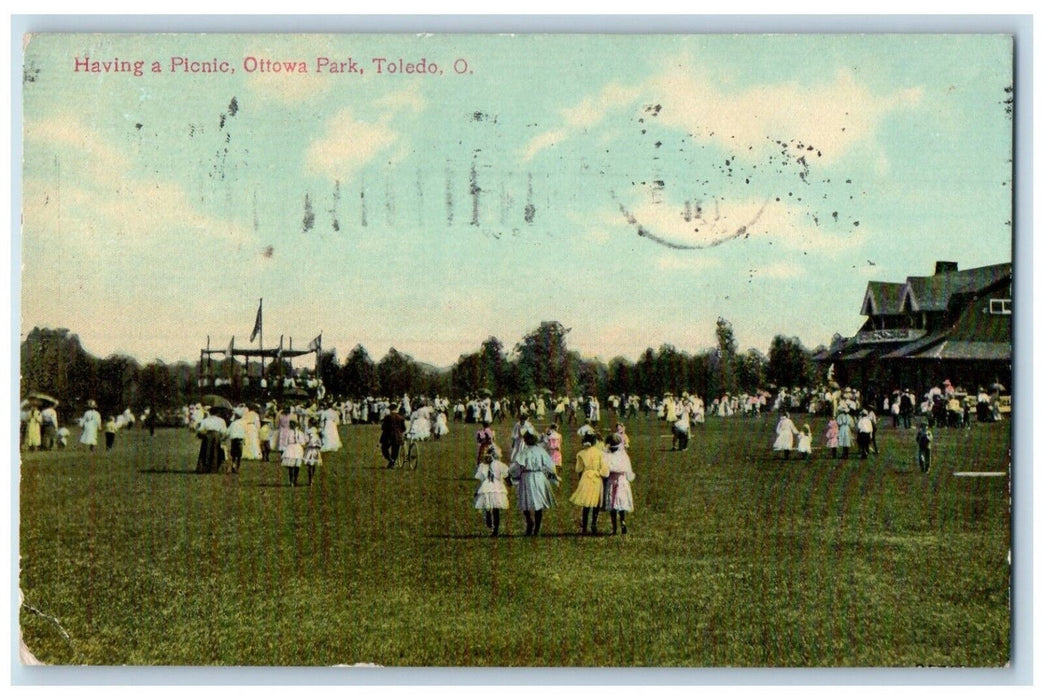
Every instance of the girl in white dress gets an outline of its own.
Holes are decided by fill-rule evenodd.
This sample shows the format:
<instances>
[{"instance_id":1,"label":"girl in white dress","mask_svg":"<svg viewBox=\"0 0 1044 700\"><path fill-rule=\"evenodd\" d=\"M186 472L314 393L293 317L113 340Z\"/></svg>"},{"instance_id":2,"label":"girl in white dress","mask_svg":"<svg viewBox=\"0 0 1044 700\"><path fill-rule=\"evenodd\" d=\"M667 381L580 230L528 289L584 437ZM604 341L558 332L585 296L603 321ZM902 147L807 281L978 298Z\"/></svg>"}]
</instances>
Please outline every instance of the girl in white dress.
<instances>
[{"instance_id":1,"label":"girl in white dress","mask_svg":"<svg viewBox=\"0 0 1044 700\"><path fill-rule=\"evenodd\" d=\"M476 509L485 511L485 520L487 527L491 529L491 537L497 537L499 533L500 511L508 508L508 495L505 481L509 472L509 467L499 459L499 449L494 446L484 454L484 461L478 464L474 477L481 482L475 494L474 505Z\"/></svg>"},{"instance_id":2,"label":"girl in white dress","mask_svg":"<svg viewBox=\"0 0 1044 700\"><path fill-rule=\"evenodd\" d=\"M307 442L307 436L298 426L296 419L290 419L288 428L284 433L284 445L282 455L282 465L288 469L288 477L291 486L297 486L300 468L304 461L304 447Z\"/></svg>"},{"instance_id":3,"label":"girl in white dress","mask_svg":"<svg viewBox=\"0 0 1044 700\"><path fill-rule=\"evenodd\" d=\"M802 459L810 459L812 450L812 436L810 426L806 422L803 426L797 437L797 450Z\"/></svg>"},{"instance_id":4,"label":"girl in white dress","mask_svg":"<svg viewBox=\"0 0 1044 700\"><path fill-rule=\"evenodd\" d=\"M305 445L302 461L307 467L308 485L311 486L314 478L315 473L318 467L322 465L322 456L321 454L324 443L317 429L313 427L309 430L308 439Z\"/></svg>"},{"instance_id":5,"label":"girl in white dress","mask_svg":"<svg viewBox=\"0 0 1044 700\"><path fill-rule=\"evenodd\" d=\"M627 528L625 520L626 513L634 510L633 496L630 482L634 480L635 476L628 453L623 447L620 436L614 433L608 437L609 451L606 456L609 466L609 476L606 482L604 499L605 507L609 512L611 521L611 534L616 534L618 517L622 535L627 533Z\"/></svg>"},{"instance_id":6,"label":"girl in white dress","mask_svg":"<svg viewBox=\"0 0 1044 700\"><path fill-rule=\"evenodd\" d=\"M448 434L449 431L448 426L447 417L445 411L440 411L438 412L433 430L434 439L438 439Z\"/></svg>"}]
</instances>

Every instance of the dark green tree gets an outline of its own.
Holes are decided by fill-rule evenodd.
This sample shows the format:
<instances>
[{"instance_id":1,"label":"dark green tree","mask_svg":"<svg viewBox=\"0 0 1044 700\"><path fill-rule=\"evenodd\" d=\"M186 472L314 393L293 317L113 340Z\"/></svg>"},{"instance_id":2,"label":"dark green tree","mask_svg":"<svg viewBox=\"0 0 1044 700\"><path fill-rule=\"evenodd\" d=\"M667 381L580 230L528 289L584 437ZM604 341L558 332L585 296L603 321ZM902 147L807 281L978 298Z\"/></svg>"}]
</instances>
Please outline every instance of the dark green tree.
<instances>
[{"instance_id":1,"label":"dark green tree","mask_svg":"<svg viewBox=\"0 0 1044 700\"><path fill-rule=\"evenodd\" d=\"M349 396L359 398L380 394L380 384L376 366L363 345L357 344L346 358L343 370L343 390Z\"/></svg>"},{"instance_id":2,"label":"dark green tree","mask_svg":"<svg viewBox=\"0 0 1044 700\"><path fill-rule=\"evenodd\" d=\"M566 342L566 335L570 331L557 321L544 322L536 329L525 336L516 347L517 358L518 384L517 389L526 395L540 389L549 389L556 395L572 392L574 377Z\"/></svg>"},{"instance_id":3,"label":"dark green tree","mask_svg":"<svg viewBox=\"0 0 1044 700\"><path fill-rule=\"evenodd\" d=\"M767 374L768 380L779 388L788 387L797 387L810 385L813 375L813 365L811 353L805 349L799 338L778 335L773 338L769 352Z\"/></svg>"},{"instance_id":4,"label":"dark green tree","mask_svg":"<svg viewBox=\"0 0 1044 700\"><path fill-rule=\"evenodd\" d=\"M765 355L755 348L751 348L746 352L736 357L736 379L739 390L748 393L752 393L766 386L767 367L768 361Z\"/></svg>"},{"instance_id":5,"label":"dark green tree","mask_svg":"<svg viewBox=\"0 0 1044 700\"><path fill-rule=\"evenodd\" d=\"M458 396L474 395L480 389L484 388L484 369L483 356L479 353L472 353L467 355L461 355L458 360L453 366L450 373L451 377L450 382L453 392Z\"/></svg>"},{"instance_id":6,"label":"dark green tree","mask_svg":"<svg viewBox=\"0 0 1044 700\"><path fill-rule=\"evenodd\" d=\"M336 349L331 349L322 351L318 359L318 373L319 377L322 381L328 396L333 395L340 395L344 394L344 374L341 367L338 362Z\"/></svg>"},{"instance_id":7,"label":"dark green tree","mask_svg":"<svg viewBox=\"0 0 1044 700\"><path fill-rule=\"evenodd\" d=\"M718 361L716 369L719 375L719 382L721 391L731 394L736 392L735 365L736 365L737 345L732 324L722 317L718 317L716 325L716 330Z\"/></svg>"},{"instance_id":8,"label":"dark green tree","mask_svg":"<svg viewBox=\"0 0 1044 700\"><path fill-rule=\"evenodd\" d=\"M415 387L420 377L420 372L414 360L409 355L401 353L392 346L388 352L377 365L377 375L382 393L392 398L398 398L407 393L416 393Z\"/></svg>"}]
</instances>

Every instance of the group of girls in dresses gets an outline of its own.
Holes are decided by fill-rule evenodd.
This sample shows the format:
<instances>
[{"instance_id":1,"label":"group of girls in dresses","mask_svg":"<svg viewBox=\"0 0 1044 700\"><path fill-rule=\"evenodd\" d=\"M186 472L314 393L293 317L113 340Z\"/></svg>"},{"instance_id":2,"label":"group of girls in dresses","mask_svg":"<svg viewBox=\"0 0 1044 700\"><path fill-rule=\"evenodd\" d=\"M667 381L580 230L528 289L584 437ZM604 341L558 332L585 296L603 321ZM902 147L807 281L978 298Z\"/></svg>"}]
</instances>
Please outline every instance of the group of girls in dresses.
<instances>
[{"instance_id":1,"label":"group of girls in dresses","mask_svg":"<svg viewBox=\"0 0 1044 700\"><path fill-rule=\"evenodd\" d=\"M508 509L508 485L515 487L517 507L522 511L526 523L525 536L539 536L544 511L555 505L556 501L552 487L561 484L559 472L562 463L561 446L562 438L553 422L540 437L534 430L523 428L514 436L510 465L501 461L501 453L495 442L495 434L487 422L475 435L478 446L478 464L474 476L480 483L474 498L474 507L484 512L486 524L493 538L499 536L502 511ZM620 424L604 442L596 432L586 432L582 438L582 449L577 453L575 470L579 477L579 482L569 501L581 508L581 535L598 535L597 521L600 510L608 510L611 519L611 534L627 534L626 513L635 510L630 482L635 476L626 447L628 437Z\"/></svg>"},{"instance_id":2,"label":"group of girls in dresses","mask_svg":"<svg viewBox=\"0 0 1044 700\"><path fill-rule=\"evenodd\" d=\"M282 454L281 465L287 468L290 487L295 487L299 485L299 478L302 466L307 468L307 485L312 486L316 471L322 464L322 454L323 440L317 428L313 427L306 432L302 429L295 418L289 416L285 422L281 421L277 435L277 445Z\"/></svg>"}]
</instances>

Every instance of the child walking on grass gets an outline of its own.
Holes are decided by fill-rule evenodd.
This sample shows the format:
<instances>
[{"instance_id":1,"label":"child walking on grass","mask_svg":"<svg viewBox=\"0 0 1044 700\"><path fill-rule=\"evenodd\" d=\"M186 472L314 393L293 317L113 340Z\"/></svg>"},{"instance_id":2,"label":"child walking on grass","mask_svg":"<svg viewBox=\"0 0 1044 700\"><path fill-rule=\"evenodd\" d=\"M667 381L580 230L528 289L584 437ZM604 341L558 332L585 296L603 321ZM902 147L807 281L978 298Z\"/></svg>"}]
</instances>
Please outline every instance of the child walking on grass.
<instances>
[{"instance_id":1,"label":"child walking on grass","mask_svg":"<svg viewBox=\"0 0 1044 700\"><path fill-rule=\"evenodd\" d=\"M575 471L580 475L579 484L569 500L574 504L581 507L581 535L597 535L597 520L600 509L604 506L603 499L604 495L603 480L609 478L609 466L604 453L599 444L599 436L592 432L583 436L583 449L577 453ZM587 529L590 517L590 530Z\"/></svg>"},{"instance_id":2,"label":"child walking on grass","mask_svg":"<svg viewBox=\"0 0 1044 700\"><path fill-rule=\"evenodd\" d=\"M931 449L931 445L933 438L932 432L925 421L919 425L916 435L918 465L921 472L926 474L930 472L932 459Z\"/></svg>"},{"instance_id":3,"label":"child walking on grass","mask_svg":"<svg viewBox=\"0 0 1044 700\"><path fill-rule=\"evenodd\" d=\"M282 454L282 465L287 468L290 486L296 487L298 483L300 468L304 460L304 446L308 439L298 426L295 419L291 419L287 424L287 428L283 433L284 448Z\"/></svg>"},{"instance_id":4,"label":"child walking on grass","mask_svg":"<svg viewBox=\"0 0 1044 700\"><path fill-rule=\"evenodd\" d=\"M271 440L273 433L271 421L265 420L262 424L259 433L259 440L262 460L267 463L271 452Z\"/></svg>"},{"instance_id":5,"label":"child walking on grass","mask_svg":"<svg viewBox=\"0 0 1044 700\"><path fill-rule=\"evenodd\" d=\"M611 523L611 532L614 536L617 532L617 524L618 518L621 534L627 534L627 526L625 520L626 514L634 509L632 489L630 484L635 478L631 462L620 435L615 433L608 438L609 451L606 456L609 467L609 476L606 482L604 498L606 508L609 512Z\"/></svg>"},{"instance_id":6,"label":"child walking on grass","mask_svg":"<svg viewBox=\"0 0 1044 700\"><path fill-rule=\"evenodd\" d=\"M838 456L839 438L839 427L837 421L832 417L828 423L825 435L825 439L826 447L830 449L832 458L836 460Z\"/></svg>"},{"instance_id":7,"label":"child walking on grass","mask_svg":"<svg viewBox=\"0 0 1044 700\"><path fill-rule=\"evenodd\" d=\"M474 477L481 483L475 492L474 507L485 512L485 519L486 525L491 531L491 537L498 537L501 511L508 508L508 498L505 480L509 472L508 466L499 459L499 449L494 445L483 455L483 461L478 464Z\"/></svg>"},{"instance_id":8,"label":"child walking on grass","mask_svg":"<svg viewBox=\"0 0 1044 700\"><path fill-rule=\"evenodd\" d=\"M303 454L303 463L307 466L308 482L308 486L312 485L315 473L318 467L322 465L322 457L321 452L322 444L322 438L317 429L313 427L309 431Z\"/></svg>"},{"instance_id":9,"label":"child walking on grass","mask_svg":"<svg viewBox=\"0 0 1044 700\"><path fill-rule=\"evenodd\" d=\"M807 460L811 458L812 448L812 436L811 429L808 423L804 423L797 437L797 451L801 459Z\"/></svg>"}]
</instances>

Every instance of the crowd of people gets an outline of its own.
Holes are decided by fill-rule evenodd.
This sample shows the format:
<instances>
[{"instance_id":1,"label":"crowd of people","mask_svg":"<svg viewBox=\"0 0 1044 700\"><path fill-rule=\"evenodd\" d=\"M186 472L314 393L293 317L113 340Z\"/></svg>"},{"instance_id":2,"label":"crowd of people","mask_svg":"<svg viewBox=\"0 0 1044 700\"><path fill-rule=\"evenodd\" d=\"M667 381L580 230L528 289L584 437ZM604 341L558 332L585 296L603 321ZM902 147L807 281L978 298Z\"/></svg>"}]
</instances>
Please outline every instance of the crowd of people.
<instances>
[{"instance_id":1,"label":"crowd of people","mask_svg":"<svg viewBox=\"0 0 1044 700\"><path fill-rule=\"evenodd\" d=\"M809 397L810 416L822 411L828 418L823 438L823 445L834 459L848 459L853 448L857 449L860 458L865 459L878 454L877 436L882 416L891 418L892 428L905 430L916 429L915 441L918 467L924 473L931 471L932 428L970 429L974 421L991 422L1002 420L1000 405L1000 385L995 385L990 393L982 387L973 395L945 379L941 385L929 387L920 397L909 389L896 389L880 397L880 406L875 406L875 400L865 398L857 389L836 387L802 395ZM774 405L779 414L772 448L786 461L795 450L799 457L806 460L812 457L813 434L808 421L799 430L791 418L786 393L781 391Z\"/></svg>"},{"instance_id":2,"label":"crowd of people","mask_svg":"<svg viewBox=\"0 0 1044 700\"><path fill-rule=\"evenodd\" d=\"M484 512L486 524L492 537L499 536L502 511L509 509L508 486L515 488L516 505L525 520L525 536L539 536L545 511L557 505L555 491L563 483L562 464L562 437L557 423L551 423L543 433L538 433L527 416L519 415L511 433L511 450L508 463L502 461L503 452L496 442L496 432L487 420L476 433L477 466L474 476L480 483L474 495L474 507ZM602 510L608 511L611 519L611 535L627 533L626 514L634 510L634 501L630 483L636 478L627 449L628 442L623 424L619 422L613 432L603 438L594 427L596 420L589 419L578 432L582 448L577 452L574 471L578 476L577 486L568 500L581 509L581 535L598 535L598 516Z\"/></svg>"},{"instance_id":3,"label":"crowd of people","mask_svg":"<svg viewBox=\"0 0 1044 700\"><path fill-rule=\"evenodd\" d=\"M476 475L483 483L474 503L488 512L488 524L496 534L507 485L515 485L520 508L527 516L527 534L540 533L540 512L554 504L552 486L561 482L562 429L579 427L578 473L598 474L604 489L596 500L593 477L587 477L570 500L582 508L582 530L597 529L597 512L603 508L620 513L620 524L632 503L629 488L610 474L630 474L626 432L621 422L604 438L597 432L605 411L612 421L645 416L668 424L673 450L687 452L693 430L710 418L778 416L772 449L784 458L812 459L815 451L826 450L833 459L848 459L855 450L863 460L878 454L877 436L883 420L891 419L892 428L915 429L919 468L930 470L932 428L970 428L972 423L1002 420L999 384L970 393L946 380L919 393L906 388L866 396L857 389L832 384L811 389L799 387L718 396L707 404L696 393L666 393L662 396L608 395L603 403L595 395L555 396L545 391L522 397L465 396L459 399L416 397L314 398L299 402L227 405L192 405L181 408L182 422L201 440L196 467L198 472L239 471L243 460L268 460L276 453L291 486L313 482L324 453L341 450L340 425L376 424L381 426L380 450L391 468L405 440L438 440L449 434L452 424L479 424ZM154 433L157 415L148 407L137 417L129 408L104 420L93 400L77 422L81 429L80 444L93 451L103 435L106 450L114 449L117 433L138 424ZM70 431L60 425L55 403L41 406L25 402L22 413L22 446L29 451L66 448ZM515 421L504 461L492 427L514 417ZM819 417L827 418L819 440L812 428ZM595 444L605 460L588 449ZM791 415L804 414L799 426ZM533 423L549 425L539 433ZM604 475L603 461L613 467Z\"/></svg>"}]
</instances>

